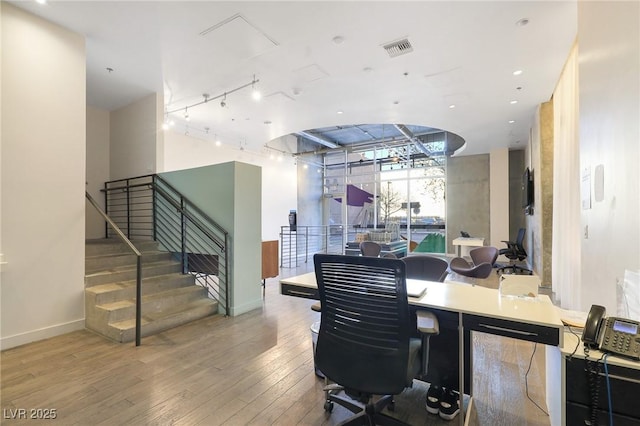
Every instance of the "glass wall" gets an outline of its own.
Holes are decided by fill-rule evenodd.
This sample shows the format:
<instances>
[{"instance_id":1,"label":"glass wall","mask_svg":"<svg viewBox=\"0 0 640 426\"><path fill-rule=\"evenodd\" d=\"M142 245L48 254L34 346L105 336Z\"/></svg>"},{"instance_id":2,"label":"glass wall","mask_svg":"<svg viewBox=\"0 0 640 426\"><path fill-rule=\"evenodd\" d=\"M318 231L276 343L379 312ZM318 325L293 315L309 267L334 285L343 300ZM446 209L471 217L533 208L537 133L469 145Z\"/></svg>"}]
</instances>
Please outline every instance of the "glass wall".
<instances>
[{"instance_id":1,"label":"glass wall","mask_svg":"<svg viewBox=\"0 0 640 426\"><path fill-rule=\"evenodd\" d=\"M438 142L428 144L432 155L427 155L408 142L403 144L385 145L349 152L329 153L325 155L323 213L325 225L342 225L345 231L342 236L342 243L348 247L366 239L388 243L405 240L414 241L418 248L413 251L445 253L445 243L446 213L445 209L446 159L445 155L438 155Z\"/></svg>"}]
</instances>

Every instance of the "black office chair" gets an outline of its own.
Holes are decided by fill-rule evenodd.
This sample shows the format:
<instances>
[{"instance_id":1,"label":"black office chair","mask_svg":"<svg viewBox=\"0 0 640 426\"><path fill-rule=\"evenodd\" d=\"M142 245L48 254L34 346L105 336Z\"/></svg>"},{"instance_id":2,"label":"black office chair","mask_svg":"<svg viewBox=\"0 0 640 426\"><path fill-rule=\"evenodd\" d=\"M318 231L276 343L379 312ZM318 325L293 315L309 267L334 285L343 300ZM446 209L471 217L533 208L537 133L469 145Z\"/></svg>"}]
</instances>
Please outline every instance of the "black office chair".
<instances>
[{"instance_id":1,"label":"black office chair","mask_svg":"<svg viewBox=\"0 0 640 426\"><path fill-rule=\"evenodd\" d=\"M378 257L381 252L381 245L373 241L362 241L359 246L362 256L373 257Z\"/></svg>"},{"instance_id":2,"label":"black office chair","mask_svg":"<svg viewBox=\"0 0 640 426\"><path fill-rule=\"evenodd\" d=\"M515 242L509 241L503 241L508 247L499 250L499 254L507 257L510 261L509 265L498 268L496 272L499 273L503 273L507 270L511 270L511 274L524 273L531 275L532 271L516 264L516 262L522 261L527 258L527 253L523 245L524 240L526 233L526 228L520 228Z\"/></svg>"},{"instance_id":3,"label":"black office chair","mask_svg":"<svg viewBox=\"0 0 640 426\"><path fill-rule=\"evenodd\" d=\"M321 304L321 321L316 348L315 359L317 366L333 384L326 387L327 394L324 409L331 412L334 401L357 414L340 425L404 425L401 421L381 411L393 403L393 395L399 394L412 384L412 380L425 372L426 364L423 360L428 345L423 343L429 335L423 335L423 339L410 337L416 326L411 319L406 290L405 263L401 260L395 259L316 254L313 259ZM437 321L434 316L434 332L437 333ZM374 400L374 395L382 397Z\"/></svg>"},{"instance_id":4,"label":"black office chair","mask_svg":"<svg viewBox=\"0 0 640 426\"><path fill-rule=\"evenodd\" d=\"M424 280L444 282L449 272L447 272L449 265L447 261L437 257L426 255L414 255L401 258L405 263L406 267L406 277L412 279L420 279Z\"/></svg>"},{"instance_id":5,"label":"black office chair","mask_svg":"<svg viewBox=\"0 0 640 426\"><path fill-rule=\"evenodd\" d=\"M452 271L464 276L472 278L479 278L483 279L488 277L491 273L494 264L498 256L498 249L491 246L485 246L472 249L469 253L472 263L467 262L466 260L460 257L457 257L451 260L450 267Z\"/></svg>"}]
</instances>

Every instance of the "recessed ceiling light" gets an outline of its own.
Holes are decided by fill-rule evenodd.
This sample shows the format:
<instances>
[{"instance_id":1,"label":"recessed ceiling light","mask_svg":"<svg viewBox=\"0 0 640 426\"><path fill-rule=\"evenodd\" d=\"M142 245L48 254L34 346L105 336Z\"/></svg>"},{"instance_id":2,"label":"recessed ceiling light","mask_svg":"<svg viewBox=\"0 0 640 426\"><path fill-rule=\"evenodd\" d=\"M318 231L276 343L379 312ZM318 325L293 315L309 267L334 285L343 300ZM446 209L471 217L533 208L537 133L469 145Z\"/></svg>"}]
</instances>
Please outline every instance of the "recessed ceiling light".
<instances>
[{"instance_id":1,"label":"recessed ceiling light","mask_svg":"<svg viewBox=\"0 0 640 426\"><path fill-rule=\"evenodd\" d=\"M399 104L399 100L398 102L397 100L393 102L394 105L398 105Z\"/></svg>"},{"instance_id":2,"label":"recessed ceiling light","mask_svg":"<svg viewBox=\"0 0 640 426\"><path fill-rule=\"evenodd\" d=\"M272 122L268 120L264 121L265 126L266 125L268 125L272 124Z\"/></svg>"},{"instance_id":3,"label":"recessed ceiling light","mask_svg":"<svg viewBox=\"0 0 640 426\"><path fill-rule=\"evenodd\" d=\"M331 40L336 44L342 44L344 41L344 37L340 36L336 36Z\"/></svg>"},{"instance_id":4,"label":"recessed ceiling light","mask_svg":"<svg viewBox=\"0 0 640 426\"><path fill-rule=\"evenodd\" d=\"M519 102L516 100L512 100L511 99L510 104L516 104Z\"/></svg>"},{"instance_id":5,"label":"recessed ceiling light","mask_svg":"<svg viewBox=\"0 0 640 426\"><path fill-rule=\"evenodd\" d=\"M367 67L363 68L363 70L365 73L369 73L373 71L374 70L370 67Z\"/></svg>"},{"instance_id":6,"label":"recessed ceiling light","mask_svg":"<svg viewBox=\"0 0 640 426\"><path fill-rule=\"evenodd\" d=\"M455 104L451 104L450 106L449 104L449 109L453 109L457 107L456 106Z\"/></svg>"},{"instance_id":7,"label":"recessed ceiling light","mask_svg":"<svg viewBox=\"0 0 640 426\"><path fill-rule=\"evenodd\" d=\"M338 110L337 113L338 114L343 114L343 111L342 110Z\"/></svg>"},{"instance_id":8,"label":"recessed ceiling light","mask_svg":"<svg viewBox=\"0 0 640 426\"><path fill-rule=\"evenodd\" d=\"M513 75L516 76L520 75L524 72L521 70L515 70L514 72L513 70Z\"/></svg>"},{"instance_id":9,"label":"recessed ceiling light","mask_svg":"<svg viewBox=\"0 0 640 426\"><path fill-rule=\"evenodd\" d=\"M515 120L509 120L509 124L511 124L515 123Z\"/></svg>"},{"instance_id":10,"label":"recessed ceiling light","mask_svg":"<svg viewBox=\"0 0 640 426\"><path fill-rule=\"evenodd\" d=\"M528 25L530 21L526 18L519 19L516 23L517 26L524 26Z\"/></svg>"},{"instance_id":11,"label":"recessed ceiling light","mask_svg":"<svg viewBox=\"0 0 640 426\"><path fill-rule=\"evenodd\" d=\"M43 5L47 4L47 0L36 0L37 3Z\"/></svg>"}]
</instances>

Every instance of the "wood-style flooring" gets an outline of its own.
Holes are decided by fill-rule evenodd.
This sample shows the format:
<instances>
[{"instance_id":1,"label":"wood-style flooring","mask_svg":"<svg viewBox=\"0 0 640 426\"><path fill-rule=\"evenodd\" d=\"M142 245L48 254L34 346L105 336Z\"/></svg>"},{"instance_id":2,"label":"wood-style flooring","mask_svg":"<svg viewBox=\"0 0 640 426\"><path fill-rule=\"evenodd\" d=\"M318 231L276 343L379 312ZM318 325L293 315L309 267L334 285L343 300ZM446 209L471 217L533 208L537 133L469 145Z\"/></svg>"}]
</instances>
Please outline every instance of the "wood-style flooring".
<instances>
[{"instance_id":1,"label":"wood-style flooring","mask_svg":"<svg viewBox=\"0 0 640 426\"><path fill-rule=\"evenodd\" d=\"M269 279L262 308L236 317L210 317L143 339L142 346L114 343L88 331L79 331L4 351L0 355L2 424L123 425L335 425L350 413L338 406L330 416L323 411L323 382L314 375L310 325L320 318L309 308L314 301L279 295L278 279ZM549 418L525 396L525 374L535 346L531 343L474 333L474 408L471 418L476 425L549 425ZM455 424L427 414L424 408L425 385L417 381L415 386L397 398L396 414L413 425ZM538 346L528 378L529 396L545 409L544 347ZM36 409L55 410L55 420L28 419L32 414L42 415L47 412ZM283 276L304 273L303 269L282 269ZM15 419L23 410L27 419Z\"/></svg>"}]
</instances>

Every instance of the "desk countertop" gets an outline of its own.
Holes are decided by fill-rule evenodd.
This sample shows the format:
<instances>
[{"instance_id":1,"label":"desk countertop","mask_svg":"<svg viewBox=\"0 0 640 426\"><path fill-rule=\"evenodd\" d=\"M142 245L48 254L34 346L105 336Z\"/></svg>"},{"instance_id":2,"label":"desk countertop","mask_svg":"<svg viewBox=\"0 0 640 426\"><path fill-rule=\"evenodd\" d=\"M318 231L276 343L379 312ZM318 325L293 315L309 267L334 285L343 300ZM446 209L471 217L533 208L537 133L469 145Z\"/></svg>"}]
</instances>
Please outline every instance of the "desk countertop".
<instances>
[{"instance_id":1,"label":"desk countertop","mask_svg":"<svg viewBox=\"0 0 640 426\"><path fill-rule=\"evenodd\" d=\"M563 327L558 310L551 302L547 295L539 295L534 298L524 298L504 296L500 296L498 290L453 281L439 282L421 281L427 288L426 293L419 299L409 297L409 303L414 306L437 309L474 315L496 318L528 324L532 324L561 329ZM317 288L315 272L305 274L281 280L281 283L308 288ZM560 343L562 343L562 333L560 333Z\"/></svg>"},{"instance_id":2,"label":"desk countertop","mask_svg":"<svg viewBox=\"0 0 640 426\"><path fill-rule=\"evenodd\" d=\"M458 237L453 240L452 243L454 245L477 246L483 246L484 244L484 238L470 237Z\"/></svg>"}]
</instances>

